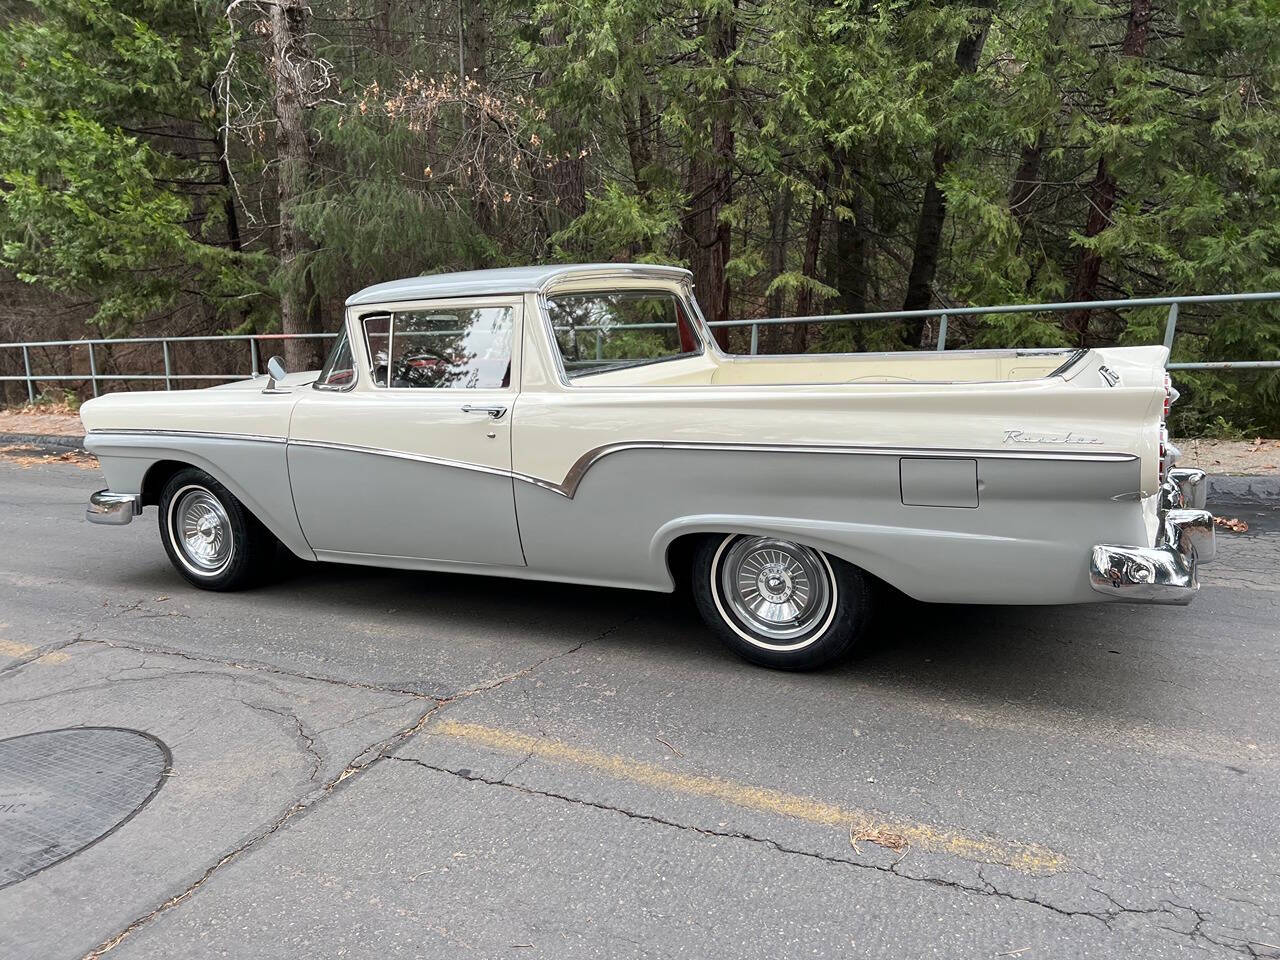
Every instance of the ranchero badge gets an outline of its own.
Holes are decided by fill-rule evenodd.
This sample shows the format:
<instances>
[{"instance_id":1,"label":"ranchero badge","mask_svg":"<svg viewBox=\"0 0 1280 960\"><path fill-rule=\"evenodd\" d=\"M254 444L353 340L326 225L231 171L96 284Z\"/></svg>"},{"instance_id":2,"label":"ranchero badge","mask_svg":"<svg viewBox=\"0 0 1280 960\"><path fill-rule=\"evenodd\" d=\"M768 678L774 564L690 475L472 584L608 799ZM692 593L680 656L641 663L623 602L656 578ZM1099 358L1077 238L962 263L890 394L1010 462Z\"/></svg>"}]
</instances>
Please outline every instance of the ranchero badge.
<instances>
[{"instance_id":1,"label":"ranchero badge","mask_svg":"<svg viewBox=\"0 0 1280 960\"><path fill-rule=\"evenodd\" d=\"M1066 444L1099 445L1103 443L1102 439L1095 437L1081 435L1071 431L1059 434L1035 433L1018 430L1004 430L1003 443L1049 444Z\"/></svg>"}]
</instances>

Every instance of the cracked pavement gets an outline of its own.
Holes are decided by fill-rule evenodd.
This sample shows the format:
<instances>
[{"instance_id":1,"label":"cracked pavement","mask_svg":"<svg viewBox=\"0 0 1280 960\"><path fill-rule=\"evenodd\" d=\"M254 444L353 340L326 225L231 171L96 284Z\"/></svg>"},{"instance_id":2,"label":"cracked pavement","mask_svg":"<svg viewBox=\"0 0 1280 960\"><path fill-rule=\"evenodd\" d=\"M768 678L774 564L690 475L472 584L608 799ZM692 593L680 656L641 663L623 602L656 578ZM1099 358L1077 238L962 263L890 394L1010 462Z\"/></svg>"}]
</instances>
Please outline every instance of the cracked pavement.
<instances>
[{"instance_id":1,"label":"cracked pavement","mask_svg":"<svg viewBox=\"0 0 1280 960\"><path fill-rule=\"evenodd\" d=\"M931 608L906 602L882 619L880 650L828 673L794 676L751 668L721 650L677 599L569 586L301 564L252 594L194 592L170 568L156 537L153 509L127 528L92 527L81 519L94 476L77 467L0 465L0 710L2 737L80 724L130 726L158 736L173 751L173 773L143 811L101 842L0 893L0 957L632 957L1280 957L1280 516L1262 507L1232 509L1252 526L1243 538L1220 533L1220 552L1193 607Z\"/></svg>"}]
</instances>

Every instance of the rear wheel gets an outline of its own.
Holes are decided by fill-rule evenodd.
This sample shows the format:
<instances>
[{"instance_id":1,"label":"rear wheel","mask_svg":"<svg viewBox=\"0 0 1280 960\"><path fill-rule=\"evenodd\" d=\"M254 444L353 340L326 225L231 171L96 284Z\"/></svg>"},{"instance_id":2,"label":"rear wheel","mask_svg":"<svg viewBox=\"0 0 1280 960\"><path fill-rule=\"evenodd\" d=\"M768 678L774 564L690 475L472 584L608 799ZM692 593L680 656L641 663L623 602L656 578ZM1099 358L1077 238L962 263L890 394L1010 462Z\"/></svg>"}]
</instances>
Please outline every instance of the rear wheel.
<instances>
[{"instance_id":1,"label":"rear wheel","mask_svg":"<svg viewBox=\"0 0 1280 960\"><path fill-rule=\"evenodd\" d=\"M173 565L186 580L203 589L226 591L244 588L259 582L270 567L278 545L274 537L218 480L193 467L176 472L163 487L159 505L159 524L162 543Z\"/></svg>"},{"instance_id":2,"label":"rear wheel","mask_svg":"<svg viewBox=\"0 0 1280 960\"><path fill-rule=\"evenodd\" d=\"M693 593L701 615L715 633L740 656L763 665L781 669L802 670L824 666L849 653L861 641L869 621L873 599L872 583L865 573L850 565L799 543L772 537L733 534L705 540L694 554Z\"/></svg>"}]
</instances>

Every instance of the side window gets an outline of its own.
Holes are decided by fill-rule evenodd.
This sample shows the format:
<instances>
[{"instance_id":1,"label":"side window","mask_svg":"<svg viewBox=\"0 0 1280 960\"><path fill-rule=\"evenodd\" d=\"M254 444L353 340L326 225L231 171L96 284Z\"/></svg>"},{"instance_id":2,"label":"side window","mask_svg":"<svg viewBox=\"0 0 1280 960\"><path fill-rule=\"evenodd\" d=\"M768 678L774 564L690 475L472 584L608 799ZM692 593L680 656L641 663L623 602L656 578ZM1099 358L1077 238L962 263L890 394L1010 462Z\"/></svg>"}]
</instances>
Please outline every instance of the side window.
<instances>
[{"instance_id":1,"label":"side window","mask_svg":"<svg viewBox=\"0 0 1280 960\"><path fill-rule=\"evenodd\" d=\"M617 291L605 293L570 294L555 296L548 300L549 317L567 376L572 380L606 370L692 355L701 351L701 344L686 307L675 294L663 291Z\"/></svg>"},{"instance_id":2,"label":"side window","mask_svg":"<svg viewBox=\"0 0 1280 960\"><path fill-rule=\"evenodd\" d=\"M345 323L314 385L315 389L344 390L355 384L355 373L353 357Z\"/></svg>"},{"instance_id":3,"label":"side window","mask_svg":"<svg viewBox=\"0 0 1280 960\"><path fill-rule=\"evenodd\" d=\"M366 315L361 318L372 367L371 374L378 387L461 389L509 387L513 336L513 312L510 306L404 311Z\"/></svg>"}]
</instances>

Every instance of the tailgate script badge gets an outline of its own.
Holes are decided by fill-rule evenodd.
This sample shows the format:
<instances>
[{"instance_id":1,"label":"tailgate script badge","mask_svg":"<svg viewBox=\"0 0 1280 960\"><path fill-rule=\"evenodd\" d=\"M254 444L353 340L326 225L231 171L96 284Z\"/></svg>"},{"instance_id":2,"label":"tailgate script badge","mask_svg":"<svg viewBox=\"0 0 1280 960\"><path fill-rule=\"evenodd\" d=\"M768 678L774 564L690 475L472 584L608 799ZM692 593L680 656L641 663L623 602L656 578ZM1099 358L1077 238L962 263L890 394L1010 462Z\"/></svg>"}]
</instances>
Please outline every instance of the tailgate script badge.
<instances>
[{"instance_id":1,"label":"tailgate script badge","mask_svg":"<svg viewBox=\"0 0 1280 960\"><path fill-rule=\"evenodd\" d=\"M1071 431L1059 434L1034 433L1013 429L1008 429L1004 431L1002 442L1008 444L1012 443L1035 444L1065 444L1098 445L1103 443L1102 438L1081 435Z\"/></svg>"}]
</instances>

